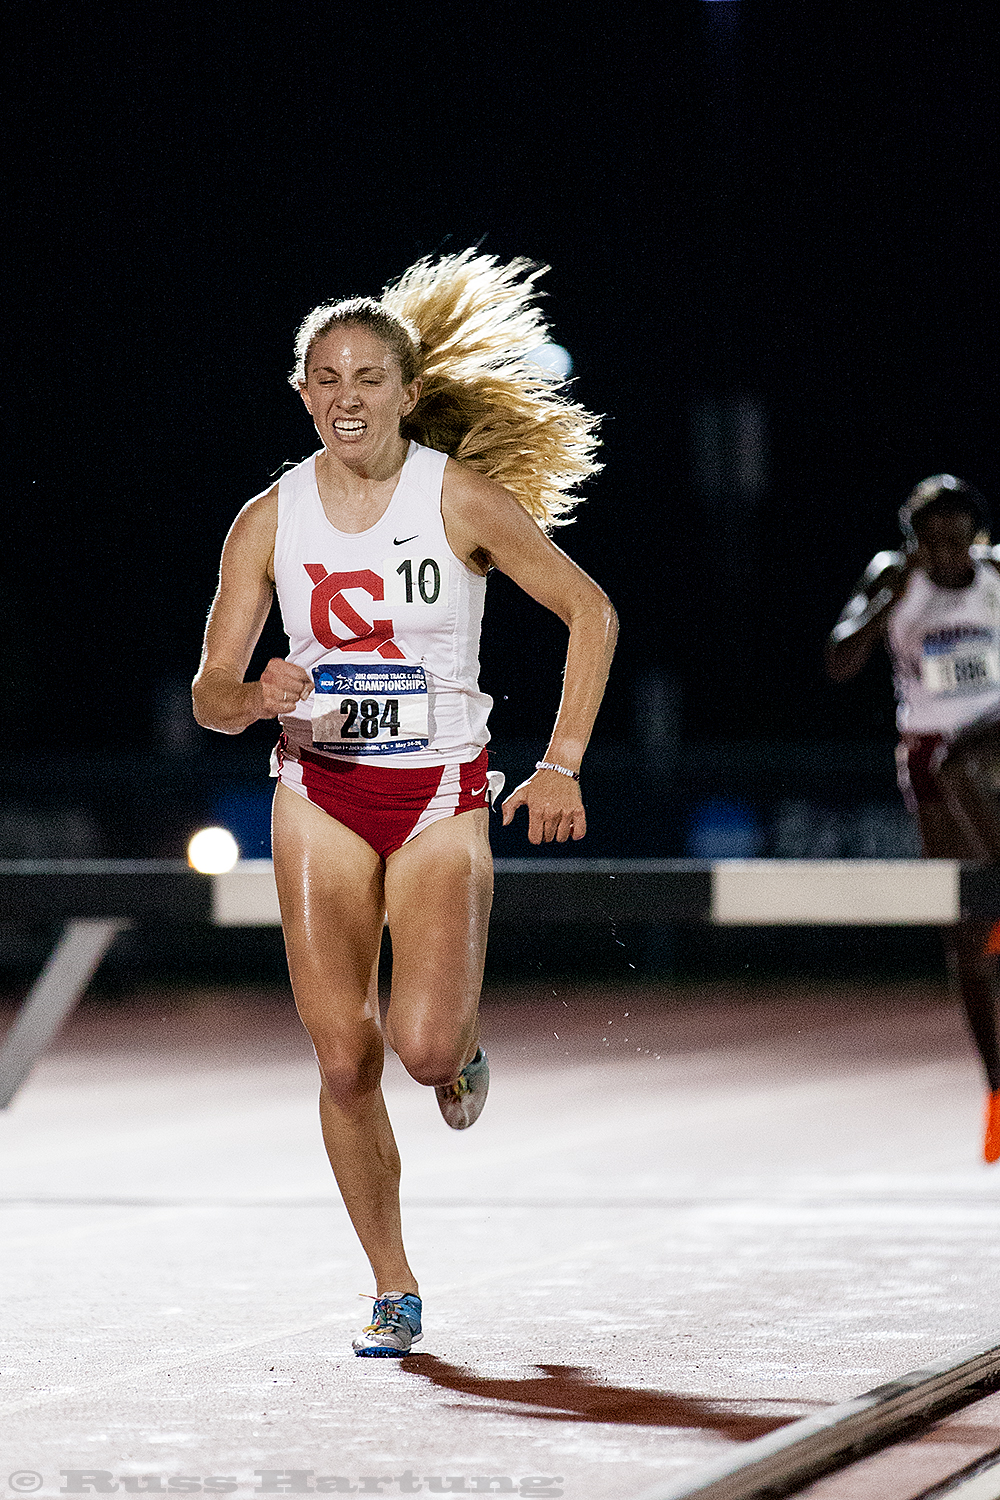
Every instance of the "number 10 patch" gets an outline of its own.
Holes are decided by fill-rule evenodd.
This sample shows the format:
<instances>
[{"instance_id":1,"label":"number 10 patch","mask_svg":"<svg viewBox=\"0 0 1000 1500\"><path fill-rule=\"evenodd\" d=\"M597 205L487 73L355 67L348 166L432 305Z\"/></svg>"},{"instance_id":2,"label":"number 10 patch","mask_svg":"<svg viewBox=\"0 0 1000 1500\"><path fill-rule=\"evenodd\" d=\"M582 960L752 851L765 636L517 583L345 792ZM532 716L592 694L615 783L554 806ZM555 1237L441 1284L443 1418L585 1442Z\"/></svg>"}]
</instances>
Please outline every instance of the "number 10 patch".
<instances>
[{"instance_id":1,"label":"number 10 patch","mask_svg":"<svg viewBox=\"0 0 1000 1500\"><path fill-rule=\"evenodd\" d=\"M448 603L448 558L428 556L418 551L407 555L396 554L383 559L384 601L395 609L404 605L424 606Z\"/></svg>"},{"instance_id":2,"label":"number 10 patch","mask_svg":"<svg viewBox=\"0 0 1000 1500\"><path fill-rule=\"evenodd\" d=\"M324 663L312 669L315 691L312 715L312 740L316 749L342 754L361 755L393 754L426 748L428 741L429 698L424 668L412 663L355 664L346 663Z\"/></svg>"}]
</instances>

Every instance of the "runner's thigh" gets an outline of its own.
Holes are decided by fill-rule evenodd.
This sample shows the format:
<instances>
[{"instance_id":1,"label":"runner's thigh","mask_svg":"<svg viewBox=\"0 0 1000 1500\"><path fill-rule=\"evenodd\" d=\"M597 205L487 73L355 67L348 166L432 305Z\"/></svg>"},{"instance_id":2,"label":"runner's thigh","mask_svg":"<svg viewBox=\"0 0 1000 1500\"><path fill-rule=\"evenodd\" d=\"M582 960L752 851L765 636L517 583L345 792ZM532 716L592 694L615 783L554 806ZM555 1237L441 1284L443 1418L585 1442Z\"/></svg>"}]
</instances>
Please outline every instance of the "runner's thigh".
<instances>
[{"instance_id":1,"label":"runner's thigh","mask_svg":"<svg viewBox=\"0 0 1000 1500\"><path fill-rule=\"evenodd\" d=\"M366 841L298 794L279 784L276 790L273 812L273 859L292 985L299 1013L313 1038L377 1018L377 1000L373 1014L368 987L381 942L385 907L382 860Z\"/></svg>"},{"instance_id":2,"label":"runner's thigh","mask_svg":"<svg viewBox=\"0 0 1000 1500\"><path fill-rule=\"evenodd\" d=\"M385 873L385 894L393 951L392 996L386 1024L390 1042L407 1063L407 1052L420 1054L436 1043L447 1053L474 1036L485 955L493 887L493 869L488 837L488 811L479 809L436 821L389 857Z\"/></svg>"}]
</instances>

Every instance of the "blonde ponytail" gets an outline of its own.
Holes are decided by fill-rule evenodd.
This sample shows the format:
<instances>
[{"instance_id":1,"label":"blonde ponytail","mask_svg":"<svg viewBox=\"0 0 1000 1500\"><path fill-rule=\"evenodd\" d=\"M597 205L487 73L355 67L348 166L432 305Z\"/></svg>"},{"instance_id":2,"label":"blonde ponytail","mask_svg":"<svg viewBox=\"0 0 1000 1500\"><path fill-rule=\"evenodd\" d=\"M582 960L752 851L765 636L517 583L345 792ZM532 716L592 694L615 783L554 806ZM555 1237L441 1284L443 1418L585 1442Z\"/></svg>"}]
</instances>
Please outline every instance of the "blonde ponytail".
<instances>
[{"instance_id":1,"label":"blonde ponytail","mask_svg":"<svg viewBox=\"0 0 1000 1500\"><path fill-rule=\"evenodd\" d=\"M602 466L594 459L599 418L566 397L561 381L552 379L526 357L547 339L547 324L536 305L535 281L547 270L521 258L502 265L494 256L478 255L472 249L434 261L421 259L384 291L380 306L420 336L419 372L424 382L418 405L401 426L402 435L444 452L506 487L545 531L568 522L579 497L567 493Z\"/></svg>"}]
</instances>

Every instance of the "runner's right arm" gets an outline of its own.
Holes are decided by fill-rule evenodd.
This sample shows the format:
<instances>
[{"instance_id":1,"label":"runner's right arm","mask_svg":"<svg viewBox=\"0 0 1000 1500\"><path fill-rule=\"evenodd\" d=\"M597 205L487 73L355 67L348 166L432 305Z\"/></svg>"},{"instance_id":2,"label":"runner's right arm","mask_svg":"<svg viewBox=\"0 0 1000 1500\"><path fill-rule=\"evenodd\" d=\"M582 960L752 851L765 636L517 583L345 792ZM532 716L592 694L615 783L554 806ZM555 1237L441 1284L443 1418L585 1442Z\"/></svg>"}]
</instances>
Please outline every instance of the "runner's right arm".
<instances>
[{"instance_id":1,"label":"runner's right arm","mask_svg":"<svg viewBox=\"0 0 1000 1500\"><path fill-rule=\"evenodd\" d=\"M884 551L876 555L868 566L854 593L842 612L825 645L825 663L827 672L833 681L842 682L852 679L867 662L876 643L883 637L888 611L902 595L914 564L914 555L895 551Z\"/></svg>"},{"instance_id":2,"label":"runner's right arm","mask_svg":"<svg viewBox=\"0 0 1000 1500\"><path fill-rule=\"evenodd\" d=\"M311 679L301 667L277 657L269 661L259 681L245 682L244 677L270 609L273 595L273 555L277 522L277 487L248 503L236 518L223 548L218 589L209 614L201 662L192 686L194 717L202 727L230 734L239 733L256 720L276 717L313 691Z\"/></svg>"}]
</instances>

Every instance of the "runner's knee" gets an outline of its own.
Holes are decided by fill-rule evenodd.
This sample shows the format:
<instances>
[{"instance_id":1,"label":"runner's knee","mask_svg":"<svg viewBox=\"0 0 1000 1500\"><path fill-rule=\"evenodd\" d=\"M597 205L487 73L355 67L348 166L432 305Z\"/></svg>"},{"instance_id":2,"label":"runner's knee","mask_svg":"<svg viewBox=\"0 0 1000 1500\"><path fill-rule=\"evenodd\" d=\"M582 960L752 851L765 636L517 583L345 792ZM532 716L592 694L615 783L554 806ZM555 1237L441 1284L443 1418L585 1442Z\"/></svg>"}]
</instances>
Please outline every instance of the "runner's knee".
<instances>
[{"instance_id":1,"label":"runner's knee","mask_svg":"<svg viewBox=\"0 0 1000 1500\"><path fill-rule=\"evenodd\" d=\"M369 1098L379 1088L383 1062L383 1051L380 1042L377 1048L370 1046L362 1048L329 1038L318 1040L314 1038L314 1046L324 1088L333 1102L343 1110L355 1107Z\"/></svg>"},{"instance_id":2,"label":"runner's knee","mask_svg":"<svg viewBox=\"0 0 1000 1500\"><path fill-rule=\"evenodd\" d=\"M403 1033L390 1036L390 1042L410 1076L421 1085L437 1087L452 1083L460 1072L470 1041L463 1035L443 1038L430 1033L429 1028L412 1028Z\"/></svg>"}]
</instances>

